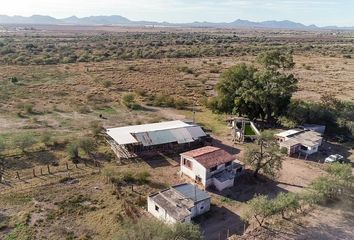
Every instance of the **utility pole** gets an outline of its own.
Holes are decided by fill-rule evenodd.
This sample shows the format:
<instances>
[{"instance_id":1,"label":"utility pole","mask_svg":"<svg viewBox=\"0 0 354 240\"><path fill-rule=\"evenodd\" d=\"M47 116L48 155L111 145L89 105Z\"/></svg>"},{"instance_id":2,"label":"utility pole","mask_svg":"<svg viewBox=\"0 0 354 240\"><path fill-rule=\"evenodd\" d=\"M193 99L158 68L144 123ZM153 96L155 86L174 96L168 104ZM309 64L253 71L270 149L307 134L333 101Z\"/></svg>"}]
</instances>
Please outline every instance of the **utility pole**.
<instances>
[{"instance_id":1,"label":"utility pole","mask_svg":"<svg viewBox=\"0 0 354 240\"><path fill-rule=\"evenodd\" d=\"M195 125L195 112L196 114L195 109L195 100L193 100L193 110L192 108L193 114L193 122Z\"/></svg>"}]
</instances>

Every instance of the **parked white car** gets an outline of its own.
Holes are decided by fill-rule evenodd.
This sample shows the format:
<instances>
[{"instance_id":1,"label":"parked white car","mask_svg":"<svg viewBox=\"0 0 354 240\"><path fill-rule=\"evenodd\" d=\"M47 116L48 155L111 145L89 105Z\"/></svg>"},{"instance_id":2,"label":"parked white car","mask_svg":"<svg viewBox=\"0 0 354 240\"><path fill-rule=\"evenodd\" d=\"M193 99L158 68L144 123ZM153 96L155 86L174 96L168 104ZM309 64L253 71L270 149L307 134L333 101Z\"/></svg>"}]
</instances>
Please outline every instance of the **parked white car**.
<instances>
[{"instance_id":1,"label":"parked white car","mask_svg":"<svg viewBox=\"0 0 354 240\"><path fill-rule=\"evenodd\" d=\"M331 163L338 162L342 163L344 159L344 157L343 156L338 154L333 154L335 155L331 155L325 159L325 163Z\"/></svg>"}]
</instances>

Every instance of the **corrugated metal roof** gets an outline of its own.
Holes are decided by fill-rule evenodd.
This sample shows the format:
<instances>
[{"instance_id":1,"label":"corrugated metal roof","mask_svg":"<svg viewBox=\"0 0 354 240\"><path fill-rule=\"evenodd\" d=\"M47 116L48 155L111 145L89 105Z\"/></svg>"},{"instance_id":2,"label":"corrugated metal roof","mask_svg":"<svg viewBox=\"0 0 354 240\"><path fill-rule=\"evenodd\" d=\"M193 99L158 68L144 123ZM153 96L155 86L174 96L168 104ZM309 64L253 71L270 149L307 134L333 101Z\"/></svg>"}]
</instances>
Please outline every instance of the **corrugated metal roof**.
<instances>
[{"instance_id":1,"label":"corrugated metal roof","mask_svg":"<svg viewBox=\"0 0 354 240\"><path fill-rule=\"evenodd\" d=\"M198 126L194 126L187 128L187 129L192 137L195 139L197 139L201 137L205 137L206 135L204 131Z\"/></svg>"},{"instance_id":2,"label":"corrugated metal roof","mask_svg":"<svg viewBox=\"0 0 354 240\"><path fill-rule=\"evenodd\" d=\"M185 184L178 185L171 187L173 188L183 195L186 198L191 199L195 202L203 201L204 200L210 198L209 194L205 191L200 190L197 186L190 184L185 183Z\"/></svg>"},{"instance_id":3,"label":"corrugated metal roof","mask_svg":"<svg viewBox=\"0 0 354 240\"><path fill-rule=\"evenodd\" d=\"M179 121L170 121L157 123L138 125L129 126L114 128L109 128L106 130L107 134L119 144L123 145L128 144L138 143L138 142L132 134L133 133L137 133L154 131L170 129L177 128L186 127L190 126L190 125L182 121L177 120Z\"/></svg>"},{"instance_id":4,"label":"corrugated metal roof","mask_svg":"<svg viewBox=\"0 0 354 240\"><path fill-rule=\"evenodd\" d=\"M170 130L172 134L175 138L179 144L193 142L194 140L190 133L189 132L186 128L177 128L179 129L174 129Z\"/></svg>"},{"instance_id":5,"label":"corrugated metal roof","mask_svg":"<svg viewBox=\"0 0 354 240\"><path fill-rule=\"evenodd\" d=\"M206 135L202 129L199 126L191 125L181 121L171 121L169 122L164 122L160 123L148 124L107 129L107 134L115 140L119 144L123 145L136 143L140 143L144 146L149 146L177 142L180 144L185 143L192 142L197 139Z\"/></svg>"}]
</instances>

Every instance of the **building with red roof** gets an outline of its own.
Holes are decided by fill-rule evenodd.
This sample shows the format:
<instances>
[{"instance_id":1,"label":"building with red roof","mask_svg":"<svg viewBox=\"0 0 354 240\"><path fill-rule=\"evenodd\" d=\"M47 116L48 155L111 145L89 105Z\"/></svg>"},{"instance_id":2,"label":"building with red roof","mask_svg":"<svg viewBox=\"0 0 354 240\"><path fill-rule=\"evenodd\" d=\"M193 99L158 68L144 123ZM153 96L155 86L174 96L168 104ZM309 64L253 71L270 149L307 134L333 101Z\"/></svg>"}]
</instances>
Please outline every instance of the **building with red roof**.
<instances>
[{"instance_id":1,"label":"building with red roof","mask_svg":"<svg viewBox=\"0 0 354 240\"><path fill-rule=\"evenodd\" d=\"M180 173L192 179L197 183L202 185L206 188L213 185L220 191L226 188L233 186L235 177L239 175L243 172L244 166L240 161L236 160L234 156L224 150L223 149L211 146L208 146L190 151L180 154L181 158L181 168Z\"/></svg>"}]
</instances>

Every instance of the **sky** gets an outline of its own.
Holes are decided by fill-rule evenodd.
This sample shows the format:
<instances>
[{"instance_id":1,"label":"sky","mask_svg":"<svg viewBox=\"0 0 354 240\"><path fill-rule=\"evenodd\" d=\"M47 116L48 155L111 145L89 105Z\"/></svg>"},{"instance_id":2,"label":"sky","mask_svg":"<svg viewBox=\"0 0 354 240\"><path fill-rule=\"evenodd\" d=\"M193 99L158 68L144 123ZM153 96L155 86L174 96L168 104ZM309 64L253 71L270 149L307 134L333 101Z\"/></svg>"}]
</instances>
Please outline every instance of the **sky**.
<instances>
[{"instance_id":1,"label":"sky","mask_svg":"<svg viewBox=\"0 0 354 240\"><path fill-rule=\"evenodd\" d=\"M223 22L229 22L239 19L243 19L253 21L278 20L289 20L299 22L306 24L315 24L319 26L337 25L340 26L354 26L354 0L0 0L0 14L9 15L13 15L30 16L34 14L49 15L58 18L70 17L74 15L80 17L95 15L120 15L133 20L164 21L179 23L198 21Z\"/></svg>"}]
</instances>

